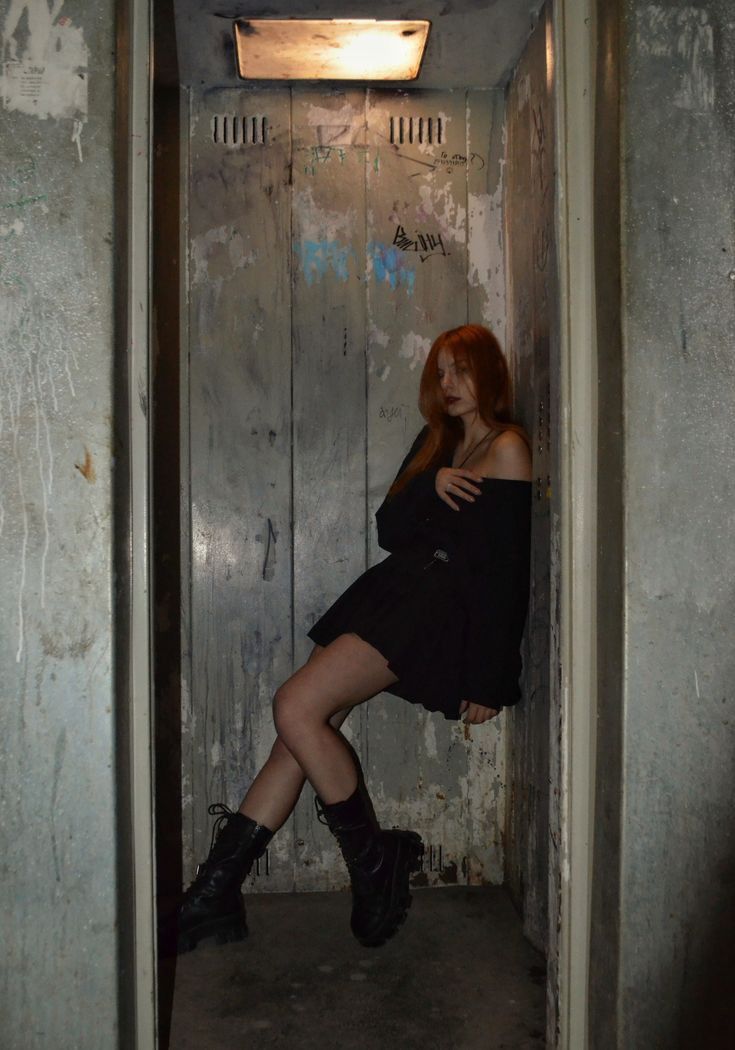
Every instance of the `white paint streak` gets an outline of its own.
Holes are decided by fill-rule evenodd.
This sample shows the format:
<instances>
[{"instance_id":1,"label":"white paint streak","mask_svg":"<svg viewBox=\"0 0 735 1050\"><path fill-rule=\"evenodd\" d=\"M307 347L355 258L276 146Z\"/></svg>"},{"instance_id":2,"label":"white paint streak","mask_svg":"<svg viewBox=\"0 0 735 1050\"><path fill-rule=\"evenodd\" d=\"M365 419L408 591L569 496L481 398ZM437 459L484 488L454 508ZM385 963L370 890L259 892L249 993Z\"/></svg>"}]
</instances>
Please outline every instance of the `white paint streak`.
<instances>
[{"instance_id":1,"label":"white paint streak","mask_svg":"<svg viewBox=\"0 0 735 1050\"><path fill-rule=\"evenodd\" d=\"M253 265L257 259L256 252L246 249L242 234L231 225L223 225L209 230L205 233L193 238L191 246L192 282L194 286L208 282L220 286L226 274L230 277L234 271Z\"/></svg>"},{"instance_id":2,"label":"white paint streak","mask_svg":"<svg viewBox=\"0 0 735 1050\"><path fill-rule=\"evenodd\" d=\"M468 194L469 229L468 246L468 278L470 286L479 289L482 294L481 314L483 323L496 331L498 326L497 293L493 297L494 285L502 280L503 270L502 237L502 185L499 184L494 195L486 193ZM499 302L502 308L503 298L501 293Z\"/></svg>"},{"instance_id":3,"label":"white paint streak","mask_svg":"<svg viewBox=\"0 0 735 1050\"><path fill-rule=\"evenodd\" d=\"M294 194L294 203L293 207L294 221L298 223L299 236L305 241L320 242L320 241L349 243L353 236L357 222L357 214L355 208L349 208L344 211L332 211L321 207L315 203L312 186Z\"/></svg>"},{"instance_id":4,"label":"white paint streak","mask_svg":"<svg viewBox=\"0 0 735 1050\"><path fill-rule=\"evenodd\" d=\"M71 139L72 143L76 144L77 148L79 162L83 164L83 155L81 137L84 125L82 121L75 119L73 123L73 130Z\"/></svg>"},{"instance_id":5,"label":"white paint streak","mask_svg":"<svg viewBox=\"0 0 735 1050\"><path fill-rule=\"evenodd\" d=\"M371 320L369 327L369 341L371 345L376 344L384 348L389 344L390 336L388 332L379 328Z\"/></svg>"},{"instance_id":6,"label":"white paint streak","mask_svg":"<svg viewBox=\"0 0 735 1050\"><path fill-rule=\"evenodd\" d=\"M364 114L362 109L356 109L347 102L339 109L334 109L313 105L307 105L306 116L307 123L310 127L329 126L349 126L358 121L361 127L364 122Z\"/></svg>"},{"instance_id":7,"label":"white paint streak","mask_svg":"<svg viewBox=\"0 0 735 1050\"><path fill-rule=\"evenodd\" d=\"M697 699L701 699L697 672L695 668L694 673L695 687Z\"/></svg>"},{"instance_id":8,"label":"white paint streak","mask_svg":"<svg viewBox=\"0 0 735 1050\"><path fill-rule=\"evenodd\" d=\"M61 330L58 304L32 295L23 278L7 262L0 271L0 329L3 333L4 352L0 360L0 438L7 442L8 455L14 465L0 491L0 536L4 550L9 553L4 584L15 593L17 614L16 662L21 662L25 647L25 611L26 589L31 586L39 596L41 609L45 607L47 562L50 546L50 512L54 482L54 443L50 420L59 410L58 377L64 374L72 398L75 394L71 371L78 368L75 354Z\"/></svg>"},{"instance_id":9,"label":"white paint streak","mask_svg":"<svg viewBox=\"0 0 735 1050\"><path fill-rule=\"evenodd\" d=\"M417 223L422 228L426 223L428 233L433 233L432 225L436 226L445 242L451 240L458 244L464 244L466 240L466 210L454 197L451 184L446 184L440 189L436 189L427 183L419 187L420 202L417 208Z\"/></svg>"},{"instance_id":10,"label":"white paint streak","mask_svg":"<svg viewBox=\"0 0 735 1050\"><path fill-rule=\"evenodd\" d=\"M674 8L651 4L638 13L636 25L636 50L641 55L668 59L672 70L680 73L679 86L672 98L674 105L682 109L698 112L708 112L714 108L715 100L714 39L708 13L705 9L689 6Z\"/></svg>"},{"instance_id":11,"label":"white paint streak","mask_svg":"<svg viewBox=\"0 0 735 1050\"><path fill-rule=\"evenodd\" d=\"M13 236L20 236L23 234L25 227L23 222L19 219L15 219L12 223L6 224L0 224L0 238L4 239Z\"/></svg>"},{"instance_id":12,"label":"white paint streak","mask_svg":"<svg viewBox=\"0 0 735 1050\"><path fill-rule=\"evenodd\" d=\"M408 332L403 338L399 352L399 356L404 359L408 360L410 369L413 370L418 366L423 366L425 362L431 347L431 340L421 336L414 332Z\"/></svg>"},{"instance_id":13,"label":"white paint streak","mask_svg":"<svg viewBox=\"0 0 735 1050\"><path fill-rule=\"evenodd\" d=\"M88 106L87 93L88 52L81 27L74 26L69 18L59 16L65 0L56 0L49 6L48 0L11 0L2 30L1 42L3 63L2 95L5 108L41 118L86 118ZM21 43L19 30L27 27L27 34Z\"/></svg>"},{"instance_id":14,"label":"white paint streak","mask_svg":"<svg viewBox=\"0 0 735 1050\"><path fill-rule=\"evenodd\" d=\"M431 719L426 722L424 730L424 740L426 755L430 758L437 758L438 754L435 721Z\"/></svg>"}]
</instances>

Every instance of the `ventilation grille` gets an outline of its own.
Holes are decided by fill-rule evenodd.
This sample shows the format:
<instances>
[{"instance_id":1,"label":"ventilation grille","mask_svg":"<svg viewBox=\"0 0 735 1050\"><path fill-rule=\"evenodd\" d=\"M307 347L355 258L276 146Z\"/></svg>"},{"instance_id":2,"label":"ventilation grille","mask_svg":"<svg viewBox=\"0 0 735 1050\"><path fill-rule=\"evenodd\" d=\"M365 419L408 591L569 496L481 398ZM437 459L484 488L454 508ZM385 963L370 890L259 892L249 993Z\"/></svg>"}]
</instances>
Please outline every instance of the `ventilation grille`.
<instances>
[{"instance_id":1,"label":"ventilation grille","mask_svg":"<svg viewBox=\"0 0 735 1050\"><path fill-rule=\"evenodd\" d=\"M218 114L212 117L212 140L215 144L232 147L251 145L267 145L268 129L268 121L266 116L246 116L227 114Z\"/></svg>"},{"instance_id":2,"label":"ventilation grille","mask_svg":"<svg viewBox=\"0 0 735 1050\"><path fill-rule=\"evenodd\" d=\"M441 117L396 117L390 116L390 142L397 145L410 144L443 144L444 123Z\"/></svg>"}]
</instances>

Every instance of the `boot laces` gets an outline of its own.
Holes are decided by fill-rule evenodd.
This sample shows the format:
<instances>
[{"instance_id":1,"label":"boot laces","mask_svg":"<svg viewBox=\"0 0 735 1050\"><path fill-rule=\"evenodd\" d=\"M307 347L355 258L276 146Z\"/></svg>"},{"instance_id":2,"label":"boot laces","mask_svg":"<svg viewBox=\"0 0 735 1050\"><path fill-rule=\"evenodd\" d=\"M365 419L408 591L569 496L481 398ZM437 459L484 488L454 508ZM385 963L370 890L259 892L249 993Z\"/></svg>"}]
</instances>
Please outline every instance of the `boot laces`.
<instances>
[{"instance_id":1,"label":"boot laces","mask_svg":"<svg viewBox=\"0 0 735 1050\"><path fill-rule=\"evenodd\" d=\"M373 848L369 843L361 854L353 855L349 850L339 832L346 829L334 828L329 822L324 811L324 805L320 798L315 795L314 802L318 821L323 825L329 828L335 835L337 843L346 865L353 879L355 878L369 881L370 876L362 867L365 857L371 853ZM379 846L379 855L382 859L383 847Z\"/></svg>"},{"instance_id":2,"label":"boot laces","mask_svg":"<svg viewBox=\"0 0 735 1050\"><path fill-rule=\"evenodd\" d=\"M220 831L230 820L234 816L234 812L228 806L223 803L215 803L208 806L208 812L210 816L217 816L213 824L209 850L207 860L199 863L196 870L196 879L203 872L210 857L216 840Z\"/></svg>"}]
</instances>

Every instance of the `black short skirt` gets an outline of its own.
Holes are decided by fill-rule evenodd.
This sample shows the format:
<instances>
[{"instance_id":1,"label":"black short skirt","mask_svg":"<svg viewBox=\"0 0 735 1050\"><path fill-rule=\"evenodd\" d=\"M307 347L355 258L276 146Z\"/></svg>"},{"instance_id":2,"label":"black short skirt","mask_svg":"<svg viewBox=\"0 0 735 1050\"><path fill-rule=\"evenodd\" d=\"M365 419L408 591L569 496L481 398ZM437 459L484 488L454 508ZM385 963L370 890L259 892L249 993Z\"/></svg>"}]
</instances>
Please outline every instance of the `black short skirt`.
<instances>
[{"instance_id":1,"label":"black short skirt","mask_svg":"<svg viewBox=\"0 0 735 1050\"><path fill-rule=\"evenodd\" d=\"M456 578L457 569L445 550L428 548L394 553L362 574L335 602L307 633L316 644L326 646L344 633L355 633L382 654L398 680L385 691L433 711L439 711L448 719L459 718L462 671L461 662L466 631L466 615L459 600Z\"/></svg>"}]
</instances>

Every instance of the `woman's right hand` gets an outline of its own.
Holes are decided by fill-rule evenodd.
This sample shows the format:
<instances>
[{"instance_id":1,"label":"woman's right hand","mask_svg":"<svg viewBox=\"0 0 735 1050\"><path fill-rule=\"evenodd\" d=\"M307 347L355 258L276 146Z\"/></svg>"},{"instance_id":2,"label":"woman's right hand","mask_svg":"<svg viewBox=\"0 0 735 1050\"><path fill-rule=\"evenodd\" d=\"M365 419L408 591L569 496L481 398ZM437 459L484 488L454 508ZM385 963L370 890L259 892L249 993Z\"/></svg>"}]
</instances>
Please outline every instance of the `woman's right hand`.
<instances>
[{"instance_id":1,"label":"woman's right hand","mask_svg":"<svg viewBox=\"0 0 735 1050\"><path fill-rule=\"evenodd\" d=\"M460 508L452 497L459 498L469 502L475 502L475 496L481 494L481 491L474 482L479 482L482 478L473 471L460 468L445 467L438 470L435 482L435 487L438 497L458 512Z\"/></svg>"}]
</instances>

